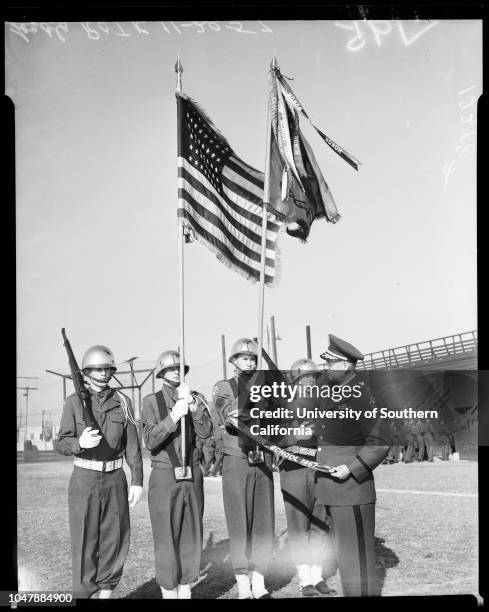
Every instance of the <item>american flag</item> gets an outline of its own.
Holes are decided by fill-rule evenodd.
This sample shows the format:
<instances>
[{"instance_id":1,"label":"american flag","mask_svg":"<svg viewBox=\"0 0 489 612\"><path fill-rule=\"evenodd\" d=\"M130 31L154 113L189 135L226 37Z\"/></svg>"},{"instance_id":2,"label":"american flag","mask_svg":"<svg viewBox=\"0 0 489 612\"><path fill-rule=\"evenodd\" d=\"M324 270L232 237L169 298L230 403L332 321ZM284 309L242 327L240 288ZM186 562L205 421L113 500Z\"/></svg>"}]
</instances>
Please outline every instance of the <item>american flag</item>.
<instances>
[{"instance_id":1,"label":"american flag","mask_svg":"<svg viewBox=\"0 0 489 612\"><path fill-rule=\"evenodd\" d=\"M218 259L250 280L257 281L260 276L262 212L263 206L264 175L241 160L233 151L228 143L197 104L181 92L177 92L178 116L178 216L184 218L184 225L191 229L196 240L201 242L217 255ZM277 241L281 225L268 214L266 249L265 284L272 285L276 273Z\"/></svg>"}]
</instances>

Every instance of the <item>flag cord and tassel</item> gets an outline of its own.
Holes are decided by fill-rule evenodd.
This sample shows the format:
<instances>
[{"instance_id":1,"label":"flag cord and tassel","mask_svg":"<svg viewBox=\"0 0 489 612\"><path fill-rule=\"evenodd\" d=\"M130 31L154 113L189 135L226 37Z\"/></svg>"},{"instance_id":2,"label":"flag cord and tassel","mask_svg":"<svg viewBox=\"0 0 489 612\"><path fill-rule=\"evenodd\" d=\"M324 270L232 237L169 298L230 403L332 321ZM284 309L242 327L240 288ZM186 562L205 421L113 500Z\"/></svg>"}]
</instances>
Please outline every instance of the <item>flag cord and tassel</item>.
<instances>
[{"instance_id":1,"label":"flag cord and tassel","mask_svg":"<svg viewBox=\"0 0 489 612\"><path fill-rule=\"evenodd\" d=\"M259 300L258 327L258 349L257 370L261 370L262 366L263 330L264 308L265 265L266 261L266 244L267 234L268 206L270 202L270 161L272 132L271 127L271 116L270 101L267 96L268 105L267 118L267 135L266 148L265 169L263 199L261 248L260 269ZM276 65L276 60L274 56L271 65L271 78L274 79L273 70Z\"/></svg>"},{"instance_id":2,"label":"flag cord and tassel","mask_svg":"<svg viewBox=\"0 0 489 612\"><path fill-rule=\"evenodd\" d=\"M185 241L183 217L178 216L178 248L179 254L178 258L179 262L179 346L180 370L180 384L185 383L185 346L184 341L185 337L184 330L185 319L184 302L184 245ZM180 430L181 468L180 475L183 479L187 477L186 460L186 417L182 416L180 420ZM182 80L181 76L183 71L179 56L177 56L177 61L175 65L175 71L177 75L177 83L176 88L177 92L182 92ZM179 155L181 150L181 134L179 128L178 133L178 151L177 155ZM177 104L177 125L180 126L180 104Z\"/></svg>"}]
</instances>

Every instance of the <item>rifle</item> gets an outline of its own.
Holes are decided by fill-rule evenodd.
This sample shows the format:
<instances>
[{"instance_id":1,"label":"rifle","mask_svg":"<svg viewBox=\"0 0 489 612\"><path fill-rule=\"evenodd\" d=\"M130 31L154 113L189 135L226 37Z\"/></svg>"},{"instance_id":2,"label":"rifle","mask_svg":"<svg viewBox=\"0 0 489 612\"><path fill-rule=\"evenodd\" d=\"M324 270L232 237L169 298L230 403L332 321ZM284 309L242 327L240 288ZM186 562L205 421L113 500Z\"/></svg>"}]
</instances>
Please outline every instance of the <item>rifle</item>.
<instances>
[{"instance_id":1,"label":"rifle","mask_svg":"<svg viewBox=\"0 0 489 612\"><path fill-rule=\"evenodd\" d=\"M61 331L63 339L63 343L67 353L68 357L71 376L75 389L75 391L80 401L82 406L83 420L85 424L85 427L93 427L98 429L98 426L95 422L91 408L91 399L89 390L86 388L81 370L78 365L69 341L67 338L64 327Z\"/></svg>"}]
</instances>

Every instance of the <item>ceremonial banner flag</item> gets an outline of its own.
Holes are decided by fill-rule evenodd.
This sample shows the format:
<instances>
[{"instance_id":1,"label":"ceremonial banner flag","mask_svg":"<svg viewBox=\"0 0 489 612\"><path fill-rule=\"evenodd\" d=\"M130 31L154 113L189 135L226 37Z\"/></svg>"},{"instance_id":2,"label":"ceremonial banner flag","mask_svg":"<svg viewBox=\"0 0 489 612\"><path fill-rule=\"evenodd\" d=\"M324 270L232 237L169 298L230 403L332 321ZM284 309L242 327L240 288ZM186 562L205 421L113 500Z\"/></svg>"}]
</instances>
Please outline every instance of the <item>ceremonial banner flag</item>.
<instances>
[{"instance_id":1,"label":"ceremonial banner flag","mask_svg":"<svg viewBox=\"0 0 489 612\"><path fill-rule=\"evenodd\" d=\"M277 219L285 223L287 233L305 242L310 232L310 228L315 219L326 218L329 222L336 223L340 218L333 196L322 174L311 147L299 127L299 110L330 147L357 170L359 162L312 124L309 118L276 65L272 65L270 102L270 113L272 128L270 171L270 207Z\"/></svg>"},{"instance_id":2,"label":"ceremonial banner flag","mask_svg":"<svg viewBox=\"0 0 489 612\"><path fill-rule=\"evenodd\" d=\"M263 173L249 166L235 154L226 140L196 103L183 93L177 91L178 117L178 214L197 241L201 242L217 255L219 260L252 281L258 281L260 277L260 258L264 179ZM271 286L276 275L277 261L277 241L281 223L274 220L274 215L268 214L266 247L265 283Z\"/></svg>"}]
</instances>

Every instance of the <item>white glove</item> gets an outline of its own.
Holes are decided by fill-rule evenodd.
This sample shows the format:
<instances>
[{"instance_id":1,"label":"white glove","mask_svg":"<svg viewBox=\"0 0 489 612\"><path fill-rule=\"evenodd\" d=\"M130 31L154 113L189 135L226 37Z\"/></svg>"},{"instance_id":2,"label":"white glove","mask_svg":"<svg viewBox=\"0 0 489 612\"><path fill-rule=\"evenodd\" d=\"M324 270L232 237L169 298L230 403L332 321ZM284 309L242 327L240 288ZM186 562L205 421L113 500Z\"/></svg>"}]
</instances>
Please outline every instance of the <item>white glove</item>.
<instances>
[{"instance_id":1,"label":"white glove","mask_svg":"<svg viewBox=\"0 0 489 612\"><path fill-rule=\"evenodd\" d=\"M226 416L225 420L237 429L238 429L238 409L236 408L228 412Z\"/></svg>"},{"instance_id":2,"label":"white glove","mask_svg":"<svg viewBox=\"0 0 489 612\"><path fill-rule=\"evenodd\" d=\"M191 394L190 387L185 383L181 383L178 388L178 398L181 399L185 399L189 405L191 403L194 401L192 396Z\"/></svg>"},{"instance_id":3,"label":"white glove","mask_svg":"<svg viewBox=\"0 0 489 612\"><path fill-rule=\"evenodd\" d=\"M173 408L171 412L171 417L176 424L179 420L188 413L188 402L184 399L178 399Z\"/></svg>"},{"instance_id":4,"label":"white glove","mask_svg":"<svg viewBox=\"0 0 489 612\"><path fill-rule=\"evenodd\" d=\"M141 498L143 491L143 486L131 485L130 488L128 497L129 507L131 508L135 506L139 501Z\"/></svg>"},{"instance_id":5,"label":"white glove","mask_svg":"<svg viewBox=\"0 0 489 612\"><path fill-rule=\"evenodd\" d=\"M98 436L99 430L93 429L90 427L86 427L83 431L79 439L80 448L89 449L98 446L102 437L103 436L99 435Z\"/></svg>"}]
</instances>

